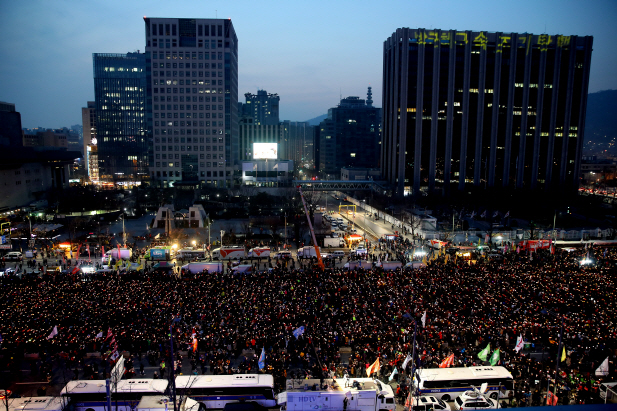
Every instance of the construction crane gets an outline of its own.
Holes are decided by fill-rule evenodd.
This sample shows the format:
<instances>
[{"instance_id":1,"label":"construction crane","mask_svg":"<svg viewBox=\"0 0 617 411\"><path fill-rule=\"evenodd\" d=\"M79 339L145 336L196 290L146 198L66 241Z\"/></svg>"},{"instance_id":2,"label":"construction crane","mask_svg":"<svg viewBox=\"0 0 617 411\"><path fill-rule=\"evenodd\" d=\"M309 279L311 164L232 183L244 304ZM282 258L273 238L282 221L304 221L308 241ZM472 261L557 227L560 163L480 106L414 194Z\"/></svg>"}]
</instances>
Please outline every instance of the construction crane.
<instances>
[{"instance_id":1,"label":"construction crane","mask_svg":"<svg viewBox=\"0 0 617 411\"><path fill-rule=\"evenodd\" d=\"M313 227L311 221L306 203L303 195L302 190L300 185L298 185L297 188L300 194L309 226L316 255L317 259L317 264L322 270L326 269L322 259L319 248L317 244Z\"/></svg>"}]
</instances>

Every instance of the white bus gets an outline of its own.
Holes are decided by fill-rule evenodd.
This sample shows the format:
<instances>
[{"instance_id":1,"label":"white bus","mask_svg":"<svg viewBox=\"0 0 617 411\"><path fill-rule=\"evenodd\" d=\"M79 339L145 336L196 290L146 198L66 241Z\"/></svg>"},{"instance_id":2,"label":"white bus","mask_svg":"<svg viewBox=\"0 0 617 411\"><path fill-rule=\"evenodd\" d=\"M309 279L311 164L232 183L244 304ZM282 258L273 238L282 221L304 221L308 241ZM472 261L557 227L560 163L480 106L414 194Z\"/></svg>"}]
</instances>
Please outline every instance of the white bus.
<instances>
[{"instance_id":1,"label":"white bus","mask_svg":"<svg viewBox=\"0 0 617 411\"><path fill-rule=\"evenodd\" d=\"M223 409L227 403L254 402L269 409L277 406L274 396L274 380L272 375L264 374L235 374L233 375L182 375L176 377L176 388L177 396L187 396L203 404L206 409Z\"/></svg>"},{"instance_id":2,"label":"white bus","mask_svg":"<svg viewBox=\"0 0 617 411\"><path fill-rule=\"evenodd\" d=\"M77 411L107 411L106 380L76 380L68 382L61 392L61 396L66 399L72 410ZM113 408L117 406L118 411L133 411L144 396L149 395L163 395L168 385L168 381L164 379L131 379L129 380L120 380L115 390L112 386L111 397Z\"/></svg>"},{"instance_id":3,"label":"white bus","mask_svg":"<svg viewBox=\"0 0 617 411\"><path fill-rule=\"evenodd\" d=\"M417 369L414 384L420 394L432 395L444 401L450 401L474 387L479 388L484 383L488 383L487 392L483 394L489 395L493 399L497 399L500 390L501 392L500 397L507 397L513 388L514 382L512 375L505 367L497 366L493 367L489 366L473 367L435 368Z\"/></svg>"},{"instance_id":4,"label":"white bus","mask_svg":"<svg viewBox=\"0 0 617 411\"><path fill-rule=\"evenodd\" d=\"M65 398L46 396L42 396L40 397L31 397L9 398L8 403L8 411L63 411L67 405ZM1 402L5 402L4 398Z\"/></svg>"}]
</instances>

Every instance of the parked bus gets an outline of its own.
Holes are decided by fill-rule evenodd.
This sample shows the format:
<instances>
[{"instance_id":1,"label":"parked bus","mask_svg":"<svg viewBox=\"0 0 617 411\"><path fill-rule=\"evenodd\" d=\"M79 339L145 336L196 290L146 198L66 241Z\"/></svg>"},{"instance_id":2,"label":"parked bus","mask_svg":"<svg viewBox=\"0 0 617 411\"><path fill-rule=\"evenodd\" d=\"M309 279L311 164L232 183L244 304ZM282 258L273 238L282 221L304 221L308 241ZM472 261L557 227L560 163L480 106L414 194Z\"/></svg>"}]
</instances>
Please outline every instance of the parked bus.
<instances>
[{"instance_id":1,"label":"parked bus","mask_svg":"<svg viewBox=\"0 0 617 411\"><path fill-rule=\"evenodd\" d=\"M272 375L264 374L236 374L234 375L182 375L176 377L176 387L177 395L187 396L203 404L206 409L224 409L226 404L245 402L255 402L263 407L272 408L277 406L274 396L274 380Z\"/></svg>"},{"instance_id":2,"label":"parked bus","mask_svg":"<svg viewBox=\"0 0 617 411\"><path fill-rule=\"evenodd\" d=\"M430 368L417 370L414 383L418 390L419 394L432 395L444 401L450 401L467 391L475 387L479 388L483 383L487 383L488 385L486 394L492 399L497 399L500 391L501 393L500 397L507 397L513 389L514 380L511 374L505 367L497 366L493 367L489 366L481 366L479 367Z\"/></svg>"},{"instance_id":3,"label":"parked bus","mask_svg":"<svg viewBox=\"0 0 617 411\"><path fill-rule=\"evenodd\" d=\"M182 249L178 251L177 251L175 255L176 258L192 261L197 259L201 259L205 258L205 251L203 250L191 249Z\"/></svg>"},{"instance_id":4,"label":"parked bus","mask_svg":"<svg viewBox=\"0 0 617 411\"><path fill-rule=\"evenodd\" d=\"M8 398L8 407L5 408L9 411L64 411L66 404L64 398L47 396L43 396L39 397L32 397ZM7 404L5 403L6 399L2 399L4 409Z\"/></svg>"},{"instance_id":5,"label":"parked bus","mask_svg":"<svg viewBox=\"0 0 617 411\"><path fill-rule=\"evenodd\" d=\"M73 411L106 411L107 405L106 380L75 380L68 382L61 392L61 396L66 399L69 405ZM120 380L115 390L112 387L111 400L115 408L117 404L118 411L133 411L143 397L149 395L162 395L165 391L169 382L164 379L131 379L129 380Z\"/></svg>"}]
</instances>

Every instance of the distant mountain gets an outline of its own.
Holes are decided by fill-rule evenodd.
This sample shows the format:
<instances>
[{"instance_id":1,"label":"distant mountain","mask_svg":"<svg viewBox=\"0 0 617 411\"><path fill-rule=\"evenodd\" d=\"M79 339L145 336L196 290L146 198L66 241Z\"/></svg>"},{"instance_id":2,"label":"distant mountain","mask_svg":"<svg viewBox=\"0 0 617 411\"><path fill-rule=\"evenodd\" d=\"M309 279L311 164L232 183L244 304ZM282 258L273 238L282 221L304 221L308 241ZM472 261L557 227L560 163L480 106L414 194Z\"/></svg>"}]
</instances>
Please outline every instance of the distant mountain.
<instances>
[{"instance_id":1,"label":"distant mountain","mask_svg":"<svg viewBox=\"0 0 617 411\"><path fill-rule=\"evenodd\" d=\"M321 122L322 121L327 118L327 114L325 114L305 121L309 123L309 125L319 125Z\"/></svg>"},{"instance_id":2,"label":"distant mountain","mask_svg":"<svg viewBox=\"0 0 617 411\"><path fill-rule=\"evenodd\" d=\"M606 90L588 94L586 118L584 150L586 154L593 154L607 156L617 156L617 120L617 90Z\"/></svg>"}]
</instances>

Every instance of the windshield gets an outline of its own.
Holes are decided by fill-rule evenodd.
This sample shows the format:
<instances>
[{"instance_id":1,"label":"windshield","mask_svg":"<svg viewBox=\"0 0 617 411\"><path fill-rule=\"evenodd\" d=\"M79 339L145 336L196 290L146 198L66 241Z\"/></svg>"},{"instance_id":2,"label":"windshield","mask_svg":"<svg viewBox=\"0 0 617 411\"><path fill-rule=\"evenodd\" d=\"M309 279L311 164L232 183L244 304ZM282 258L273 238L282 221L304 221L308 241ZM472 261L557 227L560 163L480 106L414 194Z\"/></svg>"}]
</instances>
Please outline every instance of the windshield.
<instances>
[{"instance_id":1,"label":"windshield","mask_svg":"<svg viewBox=\"0 0 617 411\"><path fill-rule=\"evenodd\" d=\"M463 402L461 398L462 397L457 397L455 401L459 406L462 406Z\"/></svg>"}]
</instances>

